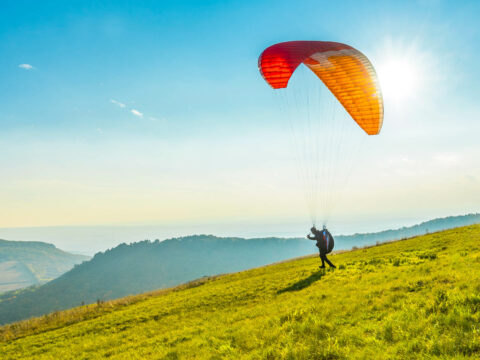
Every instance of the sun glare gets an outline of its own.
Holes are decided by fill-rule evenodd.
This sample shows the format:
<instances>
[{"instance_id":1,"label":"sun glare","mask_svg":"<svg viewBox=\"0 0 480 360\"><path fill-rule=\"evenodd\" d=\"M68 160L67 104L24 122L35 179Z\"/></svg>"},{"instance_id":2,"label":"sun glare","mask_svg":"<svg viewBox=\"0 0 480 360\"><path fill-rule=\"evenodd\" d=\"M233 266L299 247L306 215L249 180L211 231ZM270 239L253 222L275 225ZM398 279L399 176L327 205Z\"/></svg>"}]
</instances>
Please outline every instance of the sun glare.
<instances>
[{"instance_id":1,"label":"sun glare","mask_svg":"<svg viewBox=\"0 0 480 360\"><path fill-rule=\"evenodd\" d=\"M414 95L418 81L418 74L415 68L415 66L406 59L392 59L379 66L377 72L382 92L385 98L389 98L397 102L399 102Z\"/></svg>"}]
</instances>

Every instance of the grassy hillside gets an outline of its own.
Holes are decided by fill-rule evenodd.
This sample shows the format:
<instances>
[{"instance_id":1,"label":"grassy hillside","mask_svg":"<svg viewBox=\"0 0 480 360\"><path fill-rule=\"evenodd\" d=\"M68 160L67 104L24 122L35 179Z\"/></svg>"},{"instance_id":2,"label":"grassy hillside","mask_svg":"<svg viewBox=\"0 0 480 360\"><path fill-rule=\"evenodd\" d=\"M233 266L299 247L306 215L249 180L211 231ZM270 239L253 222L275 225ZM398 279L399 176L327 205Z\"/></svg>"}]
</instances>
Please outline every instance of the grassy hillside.
<instances>
[{"instance_id":1,"label":"grassy hillside","mask_svg":"<svg viewBox=\"0 0 480 360\"><path fill-rule=\"evenodd\" d=\"M14 241L0 240L0 292L17 289L31 285L48 281L57 277L69 270L75 265L89 259L87 256L73 254L60 250L51 244L40 242Z\"/></svg>"},{"instance_id":2,"label":"grassy hillside","mask_svg":"<svg viewBox=\"0 0 480 360\"><path fill-rule=\"evenodd\" d=\"M0 261L0 293L4 291L10 291L30 286L38 283L39 281L31 270L25 264L20 261L10 260L11 261Z\"/></svg>"},{"instance_id":3,"label":"grassy hillside","mask_svg":"<svg viewBox=\"0 0 480 360\"><path fill-rule=\"evenodd\" d=\"M219 359L223 358L280 359L387 359L434 358L479 359L480 352L480 225L476 225L335 255L330 258L339 268L334 271L319 272L317 258L306 258L196 282L177 288L111 302L86 306L1 328L0 352L5 359L102 359L106 357L120 359Z\"/></svg>"},{"instance_id":4,"label":"grassy hillside","mask_svg":"<svg viewBox=\"0 0 480 360\"><path fill-rule=\"evenodd\" d=\"M93 259L74 268L58 278L43 285L0 294L0 325L24 319L95 302L99 300L104 301L161 288L171 287L204 276L210 276L222 273L239 271L311 253L317 251L312 241L304 239L264 238L259 239L221 238L209 235L196 235L162 241L143 241L128 245L122 244L103 253L96 254ZM39 283L58 276L73 266L72 261L79 261L74 258L65 260L67 254L49 244L34 242L0 242L0 288L9 286L13 289ZM404 238L423 234L427 231L438 230L480 222L480 213L432 220L410 227L367 234L357 234L346 236L335 236L335 249L349 249L355 246L371 245L377 242ZM30 259L23 255L22 259L27 265L17 261L1 261L2 250L7 245L16 246L17 258L19 258L20 245L36 257Z\"/></svg>"},{"instance_id":5,"label":"grassy hillside","mask_svg":"<svg viewBox=\"0 0 480 360\"><path fill-rule=\"evenodd\" d=\"M89 261L77 266L60 277L42 286L0 295L0 324L10 323L34 316L39 316L54 311L66 309L84 304L95 303L98 299L107 300L173 286L207 275L239 271L311 253L315 250L313 242L305 239L288 239L270 238L258 239L220 238L204 235L199 235L161 241L144 241L128 245L122 244L104 253L98 253Z\"/></svg>"},{"instance_id":6,"label":"grassy hillside","mask_svg":"<svg viewBox=\"0 0 480 360\"><path fill-rule=\"evenodd\" d=\"M355 246L367 244L374 244L377 242L381 242L407 238L458 227L480 224L480 214L476 213L457 216L451 216L443 218L437 218L412 226L393 229L372 233L368 233L336 236L335 239L342 244L344 249L349 249Z\"/></svg>"}]
</instances>

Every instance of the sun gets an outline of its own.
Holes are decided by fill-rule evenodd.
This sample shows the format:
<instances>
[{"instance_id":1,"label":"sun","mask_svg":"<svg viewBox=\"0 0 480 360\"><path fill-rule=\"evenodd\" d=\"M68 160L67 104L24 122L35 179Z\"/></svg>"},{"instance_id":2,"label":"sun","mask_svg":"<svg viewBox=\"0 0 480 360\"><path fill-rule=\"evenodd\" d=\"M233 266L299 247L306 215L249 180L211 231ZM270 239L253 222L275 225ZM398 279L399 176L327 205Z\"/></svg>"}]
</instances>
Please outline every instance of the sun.
<instances>
[{"instance_id":1,"label":"sun","mask_svg":"<svg viewBox=\"0 0 480 360\"><path fill-rule=\"evenodd\" d=\"M384 98L392 100L398 103L402 102L409 98L414 96L418 87L419 74L414 64L407 58L391 58L378 66L377 70L377 74Z\"/></svg>"}]
</instances>

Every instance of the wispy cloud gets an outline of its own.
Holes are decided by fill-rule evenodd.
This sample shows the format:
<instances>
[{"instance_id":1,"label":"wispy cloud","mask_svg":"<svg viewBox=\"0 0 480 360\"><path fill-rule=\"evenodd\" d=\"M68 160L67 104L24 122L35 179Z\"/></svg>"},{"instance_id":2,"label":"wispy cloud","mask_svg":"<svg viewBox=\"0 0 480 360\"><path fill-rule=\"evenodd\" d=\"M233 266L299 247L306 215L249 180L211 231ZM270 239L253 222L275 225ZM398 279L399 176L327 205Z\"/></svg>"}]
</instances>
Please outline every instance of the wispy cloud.
<instances>
[{"instance_id":1,"label":"wispy cloud","mask_svg":"<svg viewBox=\"0 0 480 360\"><path fill-rule=\"evenodd\" d=\"M143 113L142 113L139 111L135 109L131 109L131 113L136 116L141 118L143 117Z\"/></svg>"},{"instance_id":2,"label":"wispy cloud","mask_svg":"<svg viewBox=\"0 0 480 360\"><path fill-rule=\"evenodd\" d=\"M116 105L120 107L121 108L125 108L126 106L125 104L113 99L110 100L111 103Z\"/></svg>"},{"instance_id":3,"label":"wispy cloud","mask_svg":"<svg viewBox=\"0 0 480 360\"><path fill-rule=\"evenodd\" d=\"M31 70L35 68L32 65L24 63L25 64L21 64L17 66L20 68L26 70Z\"/></svg>"},{"instance_id":4,"label":"wispy cloud","mask_svg":"<svg viewBox=\"0 0 480 360\"><path fill-rule=\"evenodd\" d=\"M144 113L143 113L137 109L132 108L129 111L130 113L139 118L143 118L144 117ZM111 99L110 102L115 105L123 109L127 110L126 108L127 106L126 104L121 102L114 99ZM151 117L149 118L152 120L156 119L152 117ZM133 101L132 102L133 104Z\"/></svg>"}]
</instances>

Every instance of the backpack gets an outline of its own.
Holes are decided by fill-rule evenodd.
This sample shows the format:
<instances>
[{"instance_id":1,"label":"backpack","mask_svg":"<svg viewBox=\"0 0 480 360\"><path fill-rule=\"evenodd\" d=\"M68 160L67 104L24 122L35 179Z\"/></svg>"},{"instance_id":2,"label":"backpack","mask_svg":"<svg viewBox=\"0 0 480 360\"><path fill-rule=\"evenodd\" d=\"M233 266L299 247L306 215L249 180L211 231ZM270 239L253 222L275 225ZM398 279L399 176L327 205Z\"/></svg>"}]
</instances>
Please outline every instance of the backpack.
<instances>
[{"instance_id":1,"label":"backpack","mask_svg":"<svg viewBox=\"0 0 480 360\"><path fill-rule=\"evenodd\" d=\"M334 246L334 239L332 235L330 234L328 230L325 229L320 232L321 236L321 238L317 240L317 246L321 251L326 253L327 254L331 252L333 250Z\"/></svg>"}]
</instances>

